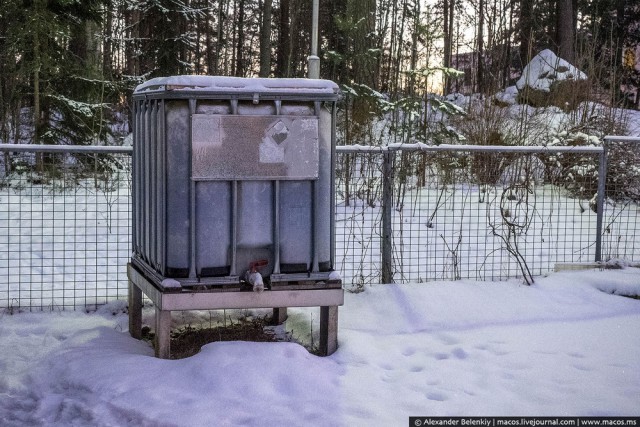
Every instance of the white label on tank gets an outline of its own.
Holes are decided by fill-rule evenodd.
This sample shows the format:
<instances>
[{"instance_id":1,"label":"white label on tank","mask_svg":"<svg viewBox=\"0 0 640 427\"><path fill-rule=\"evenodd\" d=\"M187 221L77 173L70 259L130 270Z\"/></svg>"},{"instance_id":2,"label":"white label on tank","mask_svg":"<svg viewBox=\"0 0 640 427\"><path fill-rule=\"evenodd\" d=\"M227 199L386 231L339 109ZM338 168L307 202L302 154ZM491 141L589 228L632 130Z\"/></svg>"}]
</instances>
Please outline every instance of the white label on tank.
<instances>
[{"instance_id":1,"label":"white label on tank","mask_svg":"<svg viewBox=\"0 0 640 427\"><path fill-rule=\"evenodd\" d=\"M319 168L318 117L227 115L217 115L197 114L193 116L192 129L192 178L197 180L288 179L298 180L317 179Z\"/></svg>"},{"instance_id":2,"label":"white label on tank","mask_svg":"<svg viewBox=\"0 0 640 427\"><path fill-rule=\"evenodd\" d=\"M289 133L289 128L284 124L282 120L278 120L265 130L265 134L259 147L260 163L285 163L285 143Z\"/></svg>"}]
</instances>

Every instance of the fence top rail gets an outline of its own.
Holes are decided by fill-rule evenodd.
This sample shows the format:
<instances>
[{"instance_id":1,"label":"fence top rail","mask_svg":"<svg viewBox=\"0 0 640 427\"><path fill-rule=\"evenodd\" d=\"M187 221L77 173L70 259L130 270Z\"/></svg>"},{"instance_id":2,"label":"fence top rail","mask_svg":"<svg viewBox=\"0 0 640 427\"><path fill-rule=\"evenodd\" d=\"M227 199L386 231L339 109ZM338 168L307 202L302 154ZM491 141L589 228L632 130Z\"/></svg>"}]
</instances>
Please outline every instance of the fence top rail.
<instances>
[{"instance_id":1,"label":"fence top rail","mask_svg":"<svg viewBox=\"0 0 640 427\"><path fill-rule=\"evenodd\" d=\"M371 153L383 153L389 151L387 146L367 146L356 144L354 145L336 146L336 151L340 153L358 153L362 152Z\"/></svg>"},{"instance_id":2,"label":"fence top rail","mask_svg":"<svg viewBox=\"0 0 640 427\"><path fill-rule=\"evenodd\" d=\"M0 144L0 152L38 152L77 153L100 154L104 154L108 153L113 154L118 153L131 154L134 149L130 146L89 146L67 145L49 145L27 144Z\"/></svg>"},{"instance_id":3,"label":"fence top rail","mask_svg":"<svg viewBox=\"0 0 640 427\"><path fill-rule=\"evenodd\" d=\"M365 146L359 145L337 146L336 151L340 153L382 153L392 151L421 151L425 152L454 151L487 152L550 153L586 153L599 154L604 152L603 147L585 146L500 146L456 145L444 144L433 146L420 143L414 144L391 144L387 146Z\"/></svg>"},{"instance_id":4,"label":"fence top rail","mask_svg":"<svg viewBox=\"0 0 640 427\"><path fill-rule=\"evenodd\" d=\"M640 136L623 136L613 135L609 135L604 138L606 142L623 142L640 143Z\"/></svg>"}]
</instances>

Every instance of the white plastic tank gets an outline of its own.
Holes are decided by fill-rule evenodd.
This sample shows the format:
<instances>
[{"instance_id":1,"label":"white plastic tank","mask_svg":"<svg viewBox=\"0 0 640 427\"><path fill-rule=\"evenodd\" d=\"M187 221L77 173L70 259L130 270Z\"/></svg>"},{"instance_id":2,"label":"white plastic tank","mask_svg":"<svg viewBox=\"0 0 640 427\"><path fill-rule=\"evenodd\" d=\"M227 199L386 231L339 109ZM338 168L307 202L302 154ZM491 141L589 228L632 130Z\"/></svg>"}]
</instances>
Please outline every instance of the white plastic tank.
<instances>
[{"instance_id":1,"label":"white plastic tank","mask_svg":"<svg viewBox=\"0 0 640 427\"><path fill-rule=\"evenodd\" d=\"M176 76L153 79L137 87L134 93L133 264L157 278L174 278L187 287L190 283L212 285L237 283L251 269L258 270L269 281L284 281L303 275L320 280L334 269L333 226L335 123L335 106L339 93L337 85L331 81L304 79L252 79L206 76Z\"/></svg>"}]
</instances>

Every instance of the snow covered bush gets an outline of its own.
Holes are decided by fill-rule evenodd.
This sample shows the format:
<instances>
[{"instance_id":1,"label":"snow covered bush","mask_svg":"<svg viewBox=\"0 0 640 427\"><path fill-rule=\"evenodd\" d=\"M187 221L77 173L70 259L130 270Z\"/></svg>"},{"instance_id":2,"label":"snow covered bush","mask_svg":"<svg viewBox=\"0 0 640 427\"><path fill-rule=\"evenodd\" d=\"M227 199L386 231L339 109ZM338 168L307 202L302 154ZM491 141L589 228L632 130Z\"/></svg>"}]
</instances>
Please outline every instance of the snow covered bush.
<instances>
[{"instance_id":1,"label":"snow covered bush","mask_svg":"<svg viewBox=\"0 0 640 427\"><path fill-rule=\"evenodd\" d=\"M337 181L336 190L346 206L361 206L376 207L380 201L382 190L382 160L380 155L373 155L365 152L361 154L357 153L346 154L338 156L336 167L336 177Z\"/></svg>"},{"instance_id":2,"label":"snow covered bush","mask_svg":"<svg viewBox=\"0 0 640 427\"><path fill-rule=\"evenodd\" d=\"M471 145L486 146L506 146L522 145L523 140L518 134L515 121L510 118L508 109L499 106L488 100L475 102L470 105L468 114L463 117L455 117L451 123L464 138L464 142ZM495 185L504 177L506 169L511 168L513 174L513 164L517 157L514 153L500 152L476 152L469 155L469 163L470 171L473 181L481 185Z\"/></svg>"},{"instance_id":3,"label":"snow covered bush","mask_svg":"<svg viewBox=\"0 0 640 427\"><path fill-rule=\"evenodd\" d=\"M583 103L578 108L578 112L573 120L568 122L563 129L551 134L547 146L588 146L603 147L605 135L627 135L624 115L616 114L616 109L593 103ZM607 157L606 197L614 201L640 201L640 147L632 144L606 143ZM597 194L599 157L592 154L577 155L555 154L546 157L545 162L551 181L565 188L575 197L591 199ZM591 207L595 210L594 201Z\"/></svg>"},{"instance_id":4,"label":"snow covered bush","mask_svg":"<svg viewBox=\"0 0 640 427\"><path fill-rule=\"evenodd\" d=\"M614 201L628 201L636 203L640 203L640 146L636 144L615 143L606 143L608 157L608 161L606 187L606 196Z\"/></svg>"},{"instance_id":5,"label":"snow covered bush","mask_svg":"<svg viewBox=\"0 0 640 427\"><path fill-rule=\"evenodd\" d=\"M475 96L468 97L449 95L446 99L464 107L467 114L450 117L447 124L460 138L461 143L471 145L504 147L542 144L551 125L555 126L555 115L560 115L564 121L566 114L556 107L536 108L528 106L512 105L506 108L491 98L485 99ZM437 158L438 169L444 181L465 179L465 182L478 184L484 188L480 195L490 186L506 186L514 184L541 184L545 179L545 166L537 156L497 150L490 151L448 153Z\"/></svg>"}]
</instances>

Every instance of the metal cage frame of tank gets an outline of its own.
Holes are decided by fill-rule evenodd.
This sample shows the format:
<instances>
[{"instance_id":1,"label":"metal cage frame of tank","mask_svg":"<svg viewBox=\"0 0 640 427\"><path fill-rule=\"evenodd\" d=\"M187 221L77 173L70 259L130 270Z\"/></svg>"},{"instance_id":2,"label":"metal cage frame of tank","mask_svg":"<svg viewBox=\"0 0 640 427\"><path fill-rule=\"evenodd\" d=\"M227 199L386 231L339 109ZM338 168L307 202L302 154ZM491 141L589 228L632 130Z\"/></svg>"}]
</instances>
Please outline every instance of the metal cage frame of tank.
<instances>
[{"instance_id":1,"label":"metal cage frame of tank","mask_svg":"<svg viewBox=\"0 0 640 427\"><path fill-rule=\"evenodd\" d=\"M236 79L235 91L210 89L166 84L158 90L137 90L133 97L134 105L133 249L132 263L156 279L173 278L185 285L205 286L234 284L241 281L244 267L238 258L258 258L269 255L269 244L255 245L255 254L243 254L242 234L256 233L259 228L270 228L272 233L270 263L267 274L271 282L289 282L299 280L327 280L335 261L334 208L335 134L335 107L338 96L333 83L325 83L326 90L310 90L304 86L306 79L241 79ZM254 107L267 107L275 117L304 118L308 116L287 114L288 107L308 104L318 122L319 156L315 178L261 177L247 179L242 176L208 180L193 176L193 122L206 116L229 119L238 116L251 120L265 117L263 108L253 111ZM212 235L209 223L217 220L207 217L206 208L200 204L208 197L219 196L217 200L229 205L227 230L220 231L225 225L217 221L218 236L226 233L229 239L228 262L207 266L201 255L217 243L206 240L203 228ZM271 183L270 197L263 201L272 208L270 217L261 216L267 224L247 231L246 209L241 209L242 193L261 192L250 187L264 187L266 183ZM282 203L296 204L299 195L311 195L307 208L312 219L308 230L292 230L283 225L287 212ZM301 252L301 245L310 244L307 266L295 266L304 262L284 262L281 256L286 248L281 244L285 239L291 247L288 252ZM190 160L186 170L180 170L180 165L172 164L171 151L188 150L180 154ZM276 88L254 89L255 81L280 83ZM215 187L223 191L208 190L211 194L202 196L200 188ZM296 186L307 186L301 191L286 191ZM168 211L181 209L189 211L180 215ZM221 248L216 254L224 258L226 250ZM188 184L188 188L178 188L181 183ZM330 111L323 110L323 104L329 105ZM182 257L179 263L171 258ZM174 249L182 241L179 251ZM243 89L250 84L249 90Z\"/></svg>"},{"instance_id":2,"label":"metal cage frame of tank","mask_svg":"<svg viewBox=\"0 0 640 427\"><path fill-rule=\"evenodd\" d=\"M334 278L335 246L335 212L334 197L336 104L339 94L336 83L324 80L302 79L251 79L205 76L176 76L153 79L139 86L133 94L134 135L133 168L133 254L129 268L130 331L139 338L142 292L156 304L156 354L168 358L170 313L174 310L240 308L273 308L276 322L286 319L286 306L321 306L321 353L330 354L337 348L337 306L342 305L344 297L341 280ZM244 274L255 268L266 278L267 290L261 293L247 292ZM259 147L254 141L265 134ZM255 166L245 167L253 157ZM264 221L264 227L255 225L256 221ZM259 211L264 204L269 214Z\"/></svg>"}]
</instances>

